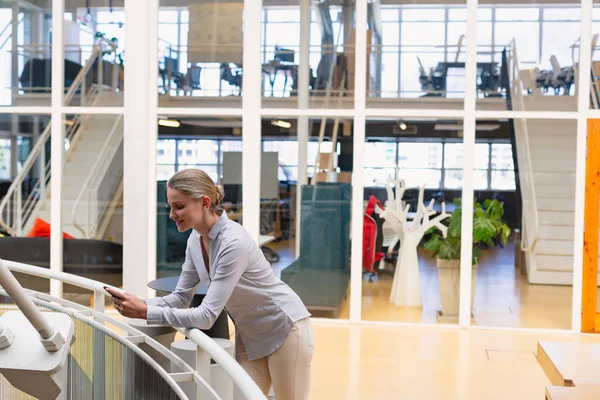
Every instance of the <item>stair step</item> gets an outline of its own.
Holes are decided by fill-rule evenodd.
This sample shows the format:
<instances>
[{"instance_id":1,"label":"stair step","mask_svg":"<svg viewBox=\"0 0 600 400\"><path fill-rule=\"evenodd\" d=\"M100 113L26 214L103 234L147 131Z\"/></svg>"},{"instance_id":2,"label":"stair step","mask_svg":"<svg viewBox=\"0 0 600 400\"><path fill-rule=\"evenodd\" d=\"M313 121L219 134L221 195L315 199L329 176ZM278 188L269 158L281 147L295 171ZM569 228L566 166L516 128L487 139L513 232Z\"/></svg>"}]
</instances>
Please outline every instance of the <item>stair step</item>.
<instances>
[{"instance_id":1,"label":"stair step","mask_svg":"<svg viewBox=\"0 0 600 400\"><path fill-rule=\"evenodd\" d=\"M544 225L540 225L538 234L541 239L568 240L572 240L574 235L574 226L560 226Z\"/></svg>"},{"instance_id":2,"label":"stair step","mask_svg":"<svg viewBox=\"0 0 600 400\"><path fill-rule=\"evenodd\" d=\"M535 181L535 188L538 199L545 197L549 198L574 199L575 193L575 184L571 185L541 184Z\"/></svg>"},{"instance_id":3,"label":"stair step","mask_svg":"<svg viewBox=\"0 0 600 400\"><path fill-rule=\"evenodd\" d=\"M549 225L570 226L574 226L574 212L566 211L539 211L539 225Z\"/></svg>"},{"instance_id":4,"label":"stair step","mask_svg":"<svg viewBox=\"0 0 600 400\"><path fill-rule=\"evenodd\" d=\"M556 185L557 182L560 182L560 186L564 184L575 186L575 172L557 172L551 173L549 172L535 171L535 169L533 173L534 177L534 182L537 187L538 184L551 185Z\"/></svg>"},{"instance_id":5,"label":"stair step","mask_svg":"<svg viewBox=\"0 0 600 400\"><path fill-rule=\"evenodd\" d=\"M541 255L541 254L548 255L573 255L573 240L559 240L539 239L535 248L535 253Z\"/></svg>"},{"instance_id":6,"label":"stair step","mask_svg":"<svg viewBox=\"0 0 600 400\"><path fill-rule=\"evenodd\" d=\"M537 202L538 210L545 211L570 211L574 212L575 205L574 204L574 198L566 198L562 199L548 198L544 197L542 198L538 197Z\"/></svg>"}]
</instances>

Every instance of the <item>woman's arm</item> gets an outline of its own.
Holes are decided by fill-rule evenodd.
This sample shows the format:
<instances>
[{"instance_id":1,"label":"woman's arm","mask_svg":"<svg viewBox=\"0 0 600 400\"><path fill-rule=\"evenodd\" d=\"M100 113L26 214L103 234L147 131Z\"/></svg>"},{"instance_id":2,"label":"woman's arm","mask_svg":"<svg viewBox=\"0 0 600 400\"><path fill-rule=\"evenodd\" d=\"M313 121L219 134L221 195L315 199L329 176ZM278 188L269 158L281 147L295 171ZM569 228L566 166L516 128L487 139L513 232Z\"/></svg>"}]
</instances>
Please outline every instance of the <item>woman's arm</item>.
<instances>
[{"instance_id":1,"label":"woman's arm","mask_svg":"<svg viewBox=\"0 0 600 400\"><path fill-rule=\"evenodd\" d=\"M200 280L196 269L190 254L189 246L186 250L186 256L182 267L182 271L175 290L169 295L145 300L148 306L166 307L173 308L188 308L194 296L195 288Z\"/></svg>"},{"instance_id":2,"label":"woman's arm","mask_svg":"<svg viewBox=\"0 0 600 400\"><path fill-rule=\"evenodd\" d=\"M188 309L164 308L148 304L147 319L149 324L166 324L176 327L210 329L224 308L232 293L238 283L248 264L248 253L242 240L237 239L225 244L224 248L218 255L215 274L207 293L200 306Z\"/></svg>"}]
</instances>

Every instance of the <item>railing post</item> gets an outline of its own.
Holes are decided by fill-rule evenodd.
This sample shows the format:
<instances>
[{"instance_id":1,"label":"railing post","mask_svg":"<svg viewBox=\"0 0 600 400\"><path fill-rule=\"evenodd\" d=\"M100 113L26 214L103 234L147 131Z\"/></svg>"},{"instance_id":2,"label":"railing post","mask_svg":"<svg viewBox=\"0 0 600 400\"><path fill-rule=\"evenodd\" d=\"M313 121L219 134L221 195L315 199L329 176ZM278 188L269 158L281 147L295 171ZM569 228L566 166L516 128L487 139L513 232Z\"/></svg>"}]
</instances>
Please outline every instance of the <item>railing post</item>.
<instances>
[{"instance_id":1,"label":"railing post","mask_svg":"<svg viewBox=\"0 0 600 400\"><path fill-rule=\"evenodd\" d=\"M21 184L18 184L15 193L16 210L15 223L16 226L15 233L17 237L21 237L23 233L22 220L22 189Z\"/></svg>"},{"instance_id":2,"label":"railing post","mask_svg":"<svg viewBox=\"0 0 600 400\"><path fill-rule=\"evenodd\" d=\"M102 291L96 290L95 290L93 295L94 305L94 311L105 314L105 301L106 297ZM103 320L101 323L104 324Z\"/></svg>"},{"instance_id":3,"label":"railing post","mask_svg":"<svg viewBox=\"0 0 600 400\"><path fill-rule=\"evenodd\" d=\"M86 77L84 74L81 84L80 96L81 106L86 106L87 100L87 92L86 81Z\"/></svg>"},{"instance_id":4,"label":"railing post","mask_svg":"<svg viewBox=\"0 0 600 400\"><path fill-rule=\"evenodd\" d=\"M103 63L102 50L100 50L100 51L97 57L98 57L98 75L97 77L98 81L97 85L102 85L103 83L103 69L102 71L103 65L102 66Z\"/></svg>"},{"instance_id":5,"label":"railing post","mask_svg":"<svg viewBox=\"0 0 600 400\"><path fill-rule=\"evenodd\" d=\"M211 387L211 375L210 377L211 369L211 358L208 353L198 346L196 350L196 360L195 369L206 382ZM197 384L196 396L196 400L202 400L204 393L203 389L205 388L201 385Z\"/></svg>"}]
</instances>

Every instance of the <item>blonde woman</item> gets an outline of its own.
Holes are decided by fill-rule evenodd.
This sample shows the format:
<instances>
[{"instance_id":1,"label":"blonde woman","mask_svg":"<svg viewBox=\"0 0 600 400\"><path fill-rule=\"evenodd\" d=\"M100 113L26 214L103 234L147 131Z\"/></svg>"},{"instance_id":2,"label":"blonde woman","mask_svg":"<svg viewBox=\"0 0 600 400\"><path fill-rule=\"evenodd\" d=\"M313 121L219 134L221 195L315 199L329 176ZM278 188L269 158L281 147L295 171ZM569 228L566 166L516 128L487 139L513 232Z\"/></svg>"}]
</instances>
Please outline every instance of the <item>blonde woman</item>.
<instances>
[{"instance_id":1,"label":"blonde woman","mask_svg":"<svg viewBox=\"0 0 600 400\"><path fill-rule=\"evenodd\" d=\"M311 362L314 351L314 339L309 313L301 300L293 290L274 276L272 269L258 246L242 226L228 219L226 212L218 207L224 196L222 187L214 183L206 172L196 169L186 169L176 173L167 183L167 198L171 209L170 217L177 225L179 233L193 228L187 243L186 256L176 289L172 294L161 298L143 300L131 294L109 289L113 297L114 306L122 316L147 319L148 323L167 324L178 327L210 329L224 308L236 327L236 359L267 396L272 383L276 399L308 399L311 375ZM207 294L200 306L189 309L196 285L200 280L208 289Z\"/></svg>"}]
</instances>

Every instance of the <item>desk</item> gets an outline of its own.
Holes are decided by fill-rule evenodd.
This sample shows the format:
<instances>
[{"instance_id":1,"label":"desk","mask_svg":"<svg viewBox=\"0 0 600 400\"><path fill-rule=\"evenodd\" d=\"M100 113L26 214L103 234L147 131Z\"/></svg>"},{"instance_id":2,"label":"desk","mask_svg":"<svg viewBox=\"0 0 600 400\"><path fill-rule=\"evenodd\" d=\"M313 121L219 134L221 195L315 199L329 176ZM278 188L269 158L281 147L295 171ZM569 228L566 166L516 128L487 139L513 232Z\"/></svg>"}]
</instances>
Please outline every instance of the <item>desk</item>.
<instances>
[{"instance_id":1,"label":"desk","mask_svg":"<svg viewBox=\"0 0 600 400\"><path fill-rule=\"evenodd\" d=\"M215 322L213 327L208 330L202 330L206 335L212 338L217 338L230 339L227 314L225 310L223 310ZM175 289L180 276L174 276L172 277L168 277L157 279L148 283L148 287L159 292L171 294ZM199 283L191 303L189 307L195 307L199 306L206 295L208 289L201 283Z\"/></svg>"}]
</instances>

